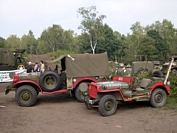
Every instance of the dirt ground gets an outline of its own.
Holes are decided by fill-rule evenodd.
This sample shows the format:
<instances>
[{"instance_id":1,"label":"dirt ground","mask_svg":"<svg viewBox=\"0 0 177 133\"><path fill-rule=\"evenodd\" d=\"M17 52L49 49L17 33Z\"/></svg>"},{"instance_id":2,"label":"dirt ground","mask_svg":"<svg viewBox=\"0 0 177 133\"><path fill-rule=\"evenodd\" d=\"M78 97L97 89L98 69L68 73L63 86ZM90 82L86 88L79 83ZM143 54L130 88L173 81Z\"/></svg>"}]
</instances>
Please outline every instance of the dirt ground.
<instances>
[{"instance_id":1,"label":"dirt ground","mask_svg":"<svg viewBox=\"0 0 177 133\"><path fill-rule=\"evenodd\" d=\"M98 109L90 110L86 109L85 104L77 102L74 98L70 97L69 94L45 95L39 94L38 100L35 106L31 107L22 107L18 106L15 100L14 96L15 92L11 92L7 95L4 94L4 88L8 85L1 82L0 87L0 133L56 133L88 133L86 132L95 133L177 133L177 112L164 110L162 109L157 109L150 107L148 103L144 102L132 103L128 103L119 105L116 114L108 117L104 117L99 114Z\"/></svg>"}]
</instances>

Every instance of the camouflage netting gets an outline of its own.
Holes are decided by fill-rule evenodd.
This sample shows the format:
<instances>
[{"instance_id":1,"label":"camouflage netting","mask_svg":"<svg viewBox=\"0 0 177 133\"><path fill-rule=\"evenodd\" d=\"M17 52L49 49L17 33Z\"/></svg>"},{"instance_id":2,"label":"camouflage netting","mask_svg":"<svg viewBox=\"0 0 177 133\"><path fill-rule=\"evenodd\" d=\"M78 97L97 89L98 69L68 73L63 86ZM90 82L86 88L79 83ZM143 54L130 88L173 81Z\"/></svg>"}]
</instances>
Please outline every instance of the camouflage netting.
<instances>
[{"instance_id":1,"label":"camouflage netting","mask_svg":"<svg viewBox=\"0 0 177 133\"><path fill-rule=\"evenodd\" d=\"M15 66L15 58L13 52L6 48L0 48L0 64L11 66Z\"/></svg>"}]
</instances>

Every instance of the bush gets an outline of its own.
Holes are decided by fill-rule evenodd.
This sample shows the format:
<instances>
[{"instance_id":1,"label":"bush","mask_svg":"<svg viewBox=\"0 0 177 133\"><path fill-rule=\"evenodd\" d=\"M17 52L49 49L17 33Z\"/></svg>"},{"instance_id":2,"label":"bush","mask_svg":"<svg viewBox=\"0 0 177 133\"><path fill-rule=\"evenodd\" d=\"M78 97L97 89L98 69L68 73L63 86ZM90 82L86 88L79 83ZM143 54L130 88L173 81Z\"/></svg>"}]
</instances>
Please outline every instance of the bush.
<instances>
[{"instance_id":1,"label":"bush","mask_svg":"<svg viewBox=\"0 0 177 133\"><path fill-rule=\"evenodd\" d=\"M177 111L177 76L174 76L172 73L170 76L171 86L171 88L170 86L171 93L168 97L166 106L164 108L168 110L173 110Z\"/></svg>"}]
</instances>

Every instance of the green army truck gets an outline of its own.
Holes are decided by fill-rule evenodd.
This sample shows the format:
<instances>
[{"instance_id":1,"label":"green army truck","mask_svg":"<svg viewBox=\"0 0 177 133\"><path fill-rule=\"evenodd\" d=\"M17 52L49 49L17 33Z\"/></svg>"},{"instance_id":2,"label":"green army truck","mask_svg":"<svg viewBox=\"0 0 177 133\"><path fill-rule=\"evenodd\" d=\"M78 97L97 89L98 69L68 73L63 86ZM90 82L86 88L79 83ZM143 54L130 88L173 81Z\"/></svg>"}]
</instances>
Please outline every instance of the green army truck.
<instances>
[{"instance_id":1,"label":"green army truck","mask_svg":"<svg viewBox=\"0 0 177 133\"><path fill-rule=\"evenodd\" d=\"M26 64L26 62L24 58L23 59L22 54L27 50L23 49L18 49L14 51L12 51L7 48L0 48L0 71L16 70L22 68L24 69Z\"/></svg>"}]
</instances>

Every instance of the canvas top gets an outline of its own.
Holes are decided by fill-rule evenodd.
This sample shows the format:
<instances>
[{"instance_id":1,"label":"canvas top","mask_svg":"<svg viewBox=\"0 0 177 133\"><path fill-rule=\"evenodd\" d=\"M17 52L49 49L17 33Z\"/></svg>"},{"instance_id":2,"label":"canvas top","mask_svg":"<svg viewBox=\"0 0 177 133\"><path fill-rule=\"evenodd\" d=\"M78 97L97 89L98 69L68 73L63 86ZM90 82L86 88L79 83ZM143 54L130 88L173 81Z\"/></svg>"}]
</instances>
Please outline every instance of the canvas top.
<instances>
[{"instance_id":1,"label":"canvas top","mask_svg":"<svg viewBox=\"0 0 177 133\"><path fill-rule=\"evenodd\" d=\"M66 72L67 77L75 77L92 76L108 76L109 74L109 69L108 58L107 53L102 53L100 54L68 54L62 55L58 58L56 60L50 61L45 61L45 63L54 63L60 61L61 61L61 70Z\"/></svg>"}]
</instances>

